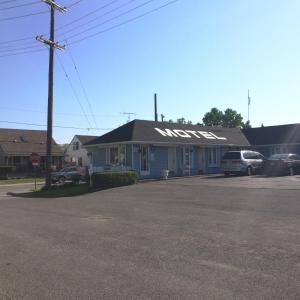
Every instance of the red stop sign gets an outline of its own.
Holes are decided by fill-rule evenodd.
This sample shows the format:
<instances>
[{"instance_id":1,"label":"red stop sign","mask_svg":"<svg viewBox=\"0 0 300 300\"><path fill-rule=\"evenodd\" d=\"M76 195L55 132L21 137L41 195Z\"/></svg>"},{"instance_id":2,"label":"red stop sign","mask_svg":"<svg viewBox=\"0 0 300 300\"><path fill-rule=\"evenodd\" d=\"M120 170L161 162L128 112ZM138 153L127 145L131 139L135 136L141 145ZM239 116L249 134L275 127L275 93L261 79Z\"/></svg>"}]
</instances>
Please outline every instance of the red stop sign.
<instances>
[{"instance_id":1,"label":"red stop sign","mask_svg":"<svg viewBox=\"0 0 300 300\"><path fill-rule=\"evenodd\" d=\"M40 160L40 155L37 153L31 153L30 158L31 163L34 165L35 165L39 164Z\"/></svg>"}]
</instances>

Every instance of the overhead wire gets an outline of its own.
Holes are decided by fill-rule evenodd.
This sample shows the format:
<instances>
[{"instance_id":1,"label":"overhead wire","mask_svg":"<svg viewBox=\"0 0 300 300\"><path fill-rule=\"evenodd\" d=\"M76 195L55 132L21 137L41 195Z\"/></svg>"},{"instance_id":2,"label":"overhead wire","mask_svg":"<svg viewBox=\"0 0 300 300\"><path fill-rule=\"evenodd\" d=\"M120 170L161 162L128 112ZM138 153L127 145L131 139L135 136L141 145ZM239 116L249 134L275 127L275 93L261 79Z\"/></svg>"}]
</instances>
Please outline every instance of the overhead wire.
<instances>
[{"instance_id":1,"label":"overhead wire","mask_svg":"<svg viewBox=\"0 0 300 300\"><path fill-rule=\"evenodd\" d=\"M77 33L67 37L68 40L72 39L72 38L90 31L105 24L117 19L134 11L138 9L147 5L156 0L147 0L147 1L132 8L118 15L104 21L100 23L90 27ZM67 33L66 31L65 33Z\"/></svg>"},{"instance_id":2,"label":"overhead wire","mask_svg":"<svg viewBox=\"0 0 300 300\"><path fill-rule=\"evenodd\" d=\"M26 6L30 6L35 4L39 4L42 2L38 1L34 1L32 2L26 3L13 6L8 7L0 8L0 11L8 10L22 7Z\"/></svg>"},{"instance_id":3,"label":"overhead wire","mask_svg":"<svg viewBox=\"0 0 300 300\"><path fill-rule=\"evenodd\" d=\"M13 53L3 54L5 55L0 55L0 58L13 56L27 54L41 52L45 51L45 49L41 48L43 49L28 51Z\"/></svg>"},{"instance_id":4,"label":"overhead wire","mask_svg":"<svg viewBox=\"0 0 300 300\"><path fill-rule=\"evenodd\" d=\"M24 15L16 16L0 19L0 22L8 21L18 19L27 17L32 16L44 14L49 12L46 10L44 11L42 11L28 14Z\"/></svg>"},{"instance_id":5,"label":"overhead wire","mask_svg":"<svg viewBox=\"0 0 300 300\"><path fill-rule=\"evenodd\" d=\"M60 55L56 55L56 56L61 67L69 84L78 103L90 127L92 127L89 119L84 109L77 93L67 72L59 56Z\"/></svg>"},{"instance_id":6,"label":"overhead wire","mask_svg":"<svg viewBox=\"0 0 300 300\"><path fill-rule=\"evenodd\" d=\"M82 24L80 24L74 27L63 32L64 35L77 29L87 25L93 22L98 20L99 19L116 11L138 0L130 0L117 7L106 12L105 13ZM65 26L61 26L60 29L63 29L64 27ZM58 36L60 35L59 33ZM153 1L155 0L151 0Z\"/></svg>"},{"instance_id":7,"label":"overhead wire","mask_svg":"<svg viewBox=\"0 0 300 300\"><path fill-rule=\"evenodd\" d=\"M73 129L90 130L112 130L112 128L104 128L84 127L65 126L60 125L53 125L53 127L65 129ZM41 127L47 127L47 125L34 123L20 122L10 121L4 120L0 120L0 123L4 123L20 125L34 126Z\"/></svg>"},{"instance_id":8,"label":"overhead wire","mask_svg":"<svg viewBox=\"0 0 300 300\"><path fill-rule=\"evenodd\" d=\"M71 50L69 46L68 47L67 39L66 42L67 50L70 56L76 72L78 78L80 83L80 85L89 108L91 114L96 127L98 127L92 107L86 90L80 75L79 70L75 62L75 60Z\"/></svg>"},{"instance_id":9,"label":"overhead wire","mask_svg":"<svg viewBox=\"0 0 300 300\"><path fill-rule=\"evenodd\" d=\"M85 40L89 39L98 35L112 30L127 24L135 21L141 18L156 12L179 1L180 0L173 0L166 3L165 4L148 11L135 17L131 18L120 23L110 27L98 32L94 33L82 38L69 42L69 45L76 44ZM71 37L67 37L68 41L70 38Z\"/></svg>"}]
</instances>

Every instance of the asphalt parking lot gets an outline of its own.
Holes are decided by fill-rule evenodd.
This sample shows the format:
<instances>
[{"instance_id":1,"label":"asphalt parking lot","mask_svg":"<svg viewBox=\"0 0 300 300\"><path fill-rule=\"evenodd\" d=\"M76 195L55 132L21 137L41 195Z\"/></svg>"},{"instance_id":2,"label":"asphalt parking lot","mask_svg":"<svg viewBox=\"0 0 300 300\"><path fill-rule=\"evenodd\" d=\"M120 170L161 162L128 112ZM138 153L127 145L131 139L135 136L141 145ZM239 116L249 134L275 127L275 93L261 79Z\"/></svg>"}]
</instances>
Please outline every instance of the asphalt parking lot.
<instances>
[{"instance_id":1,"label":"asphalt parking lot","mask_svg":"<svg viewBox=\"0 0 300 300\"><path fill-rule=\"evenodd\" d=\"M267 178L262 176L238 177L209 176L147 182L128 187L117 188L76 197L55 199L31 199L6 196L7 187L0 187L0 299L300 299L300 176ZM18 191L28 188L19 186Z\"/></svg>"}]
</instances>

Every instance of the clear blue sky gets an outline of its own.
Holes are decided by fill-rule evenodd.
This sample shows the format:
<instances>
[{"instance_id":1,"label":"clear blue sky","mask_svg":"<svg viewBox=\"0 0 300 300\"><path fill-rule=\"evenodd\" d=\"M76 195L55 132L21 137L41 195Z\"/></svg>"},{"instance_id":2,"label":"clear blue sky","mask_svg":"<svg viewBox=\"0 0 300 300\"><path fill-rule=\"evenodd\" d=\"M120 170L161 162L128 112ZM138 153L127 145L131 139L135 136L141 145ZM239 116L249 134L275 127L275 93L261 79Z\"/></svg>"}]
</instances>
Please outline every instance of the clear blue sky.
<instances>
[{"instance_id":1,"label":"clear blue sky","mask_svg":"<svg viewBox=\"0 0 300 300\"><path fill-rule=\"evenodd\" d=\"M300 76L300 20L299 16L300 4L298 0L279 1L275 0L220 0L216 1L181 0L156 12L125 25L70 46L96 118L99 128L114 128L124 123L127 118L120 112L134 112L139 119L153 119L153 93L158 93L158 110L169 119L184 117L194 122L201 122L203 115L213 107L221 109L232 108L241 113L247 120L247 91L249 87L252 100L250 108L250 119L253 126L282 124L299 122ZM0 58L1 101L0 108L0 120L41 124L46 124L48 60L47 51ZM56 58L54 96L54 125L86 128L94 125L88 105L83 94L68 50L57 51L90 121L89 125ZM11 54L8 49L39 45L34 39L10 44L1 44L5 41L47 33L49 29L49 13L40 15L0 22L0 55ZM57 40L63 39L120 14L147 1L136 0L125 6L128 0L119 0L87 18L57 31ZM56 13L57 27L68 23L113 1L109 0L97 1L83 0L64 14ZM167 3L170 0L154 0L144 6L72 39L69 42L106 29ZM44 2L15 9L0 10L0 19L47 10L47 6ZM107 132L99 130L65 129L54 128L54 136L58 142L69 142L73 134L85 134L100 135ZM3 128L27 128L38 129L40 127L0 123ZM0 5L0 9L26 3L26 0L19 0ZM77 1L61 0L61 4L68 5ZM79 25L83 25L70 33L61 34ZM87 25L82 24L96 17L99 19ZM112 13L108 12L123 4L124 7ZM44 49L43 45L37 47L21 51Z\"/></svg>"}]
</instances>

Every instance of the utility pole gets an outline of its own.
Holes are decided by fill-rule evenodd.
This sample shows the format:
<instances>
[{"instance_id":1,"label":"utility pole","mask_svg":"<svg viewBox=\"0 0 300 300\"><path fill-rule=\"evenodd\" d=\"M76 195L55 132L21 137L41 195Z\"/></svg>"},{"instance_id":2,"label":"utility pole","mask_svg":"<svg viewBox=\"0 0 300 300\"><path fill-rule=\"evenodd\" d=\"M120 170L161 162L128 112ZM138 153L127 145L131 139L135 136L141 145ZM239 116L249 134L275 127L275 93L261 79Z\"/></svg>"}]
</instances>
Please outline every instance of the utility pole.
<instances>
[{"instance_id":1,"label":"utility pole","mask_svg":"<svg viewBox=\"0 0 300 300\"><path fill-rule=\"evenodd\" d=\"M248 90L248 121L250 124L250 117L249 112L251 101L249 89Z\"/></svg>"},{"instance_id":2,"label":"utility pole","mask_svg":"<svg viewBox=\"0 0 300 300\"><path fill-rule=\"evenodd\" d=\"M156 123L158 120L157 105L157 95L155 92L154 97L154 107L155 119Z\"/></svg>"},{"instance_id":3,"label":"utility pole","mask_svg":"<svg viewBox=\"0 0 300 300\"><path fill-rule=\"evenodd\" d=\"M61 12L65 12L66 8L57 4L54 0L41 0L51 7L50 18L50 39L44 39L43 36L37 36L36 40L41 42L49 46L49 62L48 85L48 101L47 124L47 136L46 159L46 176L45 183L46 187L51 187L51 177L52 155L52 132L53 110L53 82L54 60L54 48L61 50L66 47L60 45L54 41L55 21L55 9Z\"/></svg>"}]
</instances>

